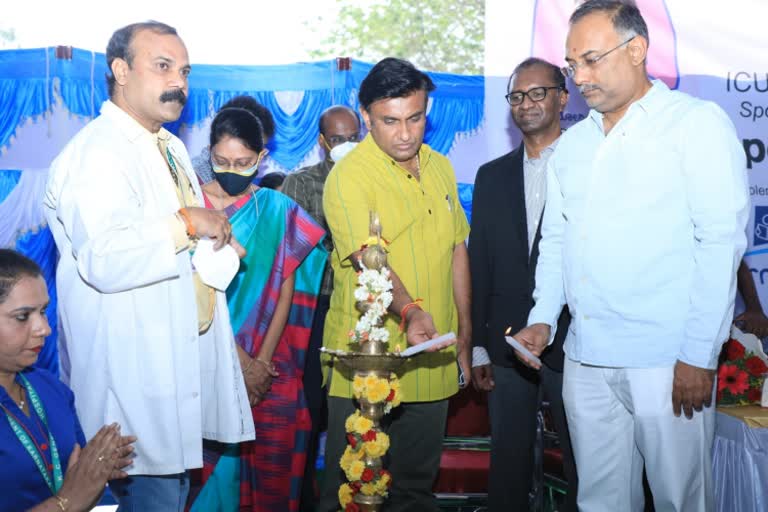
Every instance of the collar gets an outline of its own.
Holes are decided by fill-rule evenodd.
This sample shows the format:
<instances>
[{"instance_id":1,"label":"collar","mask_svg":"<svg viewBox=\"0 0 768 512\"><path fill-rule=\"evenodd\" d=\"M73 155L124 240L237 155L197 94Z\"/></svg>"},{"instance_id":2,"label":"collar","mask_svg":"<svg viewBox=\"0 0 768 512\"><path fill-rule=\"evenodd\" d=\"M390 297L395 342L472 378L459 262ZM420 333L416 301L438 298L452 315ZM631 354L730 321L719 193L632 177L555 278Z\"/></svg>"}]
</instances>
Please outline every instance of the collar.
<instances>
[{"instance_id":1,"label":"collar","mask_svg":"<svg viewBox=\"0 0 768 512\"><path fill-rule=\"evenodd\" d=\"M360 143L357 147L362 147L363 150L399 168L404 172L408 172L397 162L380 148L373 138L370 131ZM418 154L419 158L420 174L425 170L431 158L433 151L428 145L422 142Z\"/></svg>"},{"instance_id":2,"label":"collar","mask_svg":"<svg viewBox=\"0 0 768 512\"><path fill-rule=\"evenodd\" d=\"M554 151L559 141L559 137L548 146L541 151L539 158L528 158L527 150L524 143L521 143L523 150L523 159L524 163L531 163L532 161L544 159L548 158Z\"/></svg>"},{"instance_id":3,"label":"collar","mask_svg":"<svg viewBox=\"0 0 768 512\"><path fill-rule=\"evenodd\" d=\"M22 385L21 376L22 372L25 376L30 382L36 377L31 375L37 370L33 367L28 367L16 373L15 377L13 382L18 385ZM4 402L7 404L13 403L18 406L16 399L12 396L0 385L0 402ZM29 402L25 398L25 401ZM32 376L32 379L29 378Z\"/></svg>"},{"instance_id":4,"label":"collar","mask_svg":"<svg viewBox=\"0 0 768 512\"><path fill-rule=\"evenodd\" d=\"M102 116L104 116L117 125L130 141L133 142L142 137L149 137L156 143L160 140L167 142L171 140L171 134L163 127L155 134L151 133L125 111L107 99L102 105L100 112Z\"/></svg>"},{"instance_id":5,"label":"collar","mask_svg":"<svg viewBox=\"0 0 768 512\"><path fill-rule=\"evenodd\" d=\"M322 177L326 178L335 164L335 162L326 156L327 157L318 163L318 168Z\"/></svg>"},{"instance_id":6,"label":"collar","mask_svg":"<svg viewBox=\"0 0 768 512\"><path fill-rule=\"evenodd\" d=\"M670 90L666 84L660 80L656 79L651 81L652 87L647 91L645 95L630 106L630 109L640 109L649 115L664 107L666 93L670 91Z\"/></svg>"},{"instance_id":7,"label":"collar","mask_svg":"<svg viewBox=\"0 0 768 512\"><path fill-rule=\"evenodd\" d=\"M670 92L669 87L661 80L655 79L651 81L652 86L643 97L631 104L625 113L624 117L637 110L639 110L647 114L653 114L658 110L663 108L666 93ZM588 115L595 123L602 132L603 129L603 114L591 108Z\"/></svg>"}]
</instances>

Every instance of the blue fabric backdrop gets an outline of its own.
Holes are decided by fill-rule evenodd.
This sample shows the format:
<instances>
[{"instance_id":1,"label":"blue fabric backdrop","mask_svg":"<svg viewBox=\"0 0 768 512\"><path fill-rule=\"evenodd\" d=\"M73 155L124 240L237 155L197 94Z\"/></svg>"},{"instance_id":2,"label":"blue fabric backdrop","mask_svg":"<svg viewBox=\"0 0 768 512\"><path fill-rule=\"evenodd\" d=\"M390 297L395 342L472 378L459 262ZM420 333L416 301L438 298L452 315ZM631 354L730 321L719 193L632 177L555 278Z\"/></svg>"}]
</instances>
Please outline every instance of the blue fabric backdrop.
<instances>
[{"instance_id":1,"label":"blue fabric backdrop","mask_svg":"<svg viewBox=\"0 0 768 512\"><path fill-rule=\"evenodd\" d=\"M265 66L193 65L189 83L189 100L179 120L167 127L176 133L182 124L195 125L210 117L228 99L239 94L253 95L269 109L275 117L276 131L271 157L285 168L294 169L314 146L319 134L317 120L324 109L337 102L357 108L357 87L373 65L353 60L350 71L339 71L334 60L311 63ZM107 99L105 77L107 70L105 54L73 48L71 60L56 59L54 48L0 51L0 98L3 108L0 114L0 147L8 145L18 125L25 119L38 116L50 110L55 88L65 107L75 115L89 117L97 116L101 103ZM429 73L438 88L433 94L425 141L436 150L446 154L453 144L457 134L476 130L482 121L484 104L484 78L480 76L463 76L440 73ZM290 114L283 111L273 94L279 91L304 91L304 96L296 111Z\"/></svg>"},{"instance_id":2,"label":"blue fabric backdrop","mask_svg":"<svg viewBox=\"0 0 768 512\"><path fill-rule=\"evenodd\" d=\"M57 330L55 269L57 260L57 252L51 231L47 227L34 232L28 232L22 235L16 242L15 249L31 258L41 266L51 299L48 309L48 318L52 331L51 335L47 338L43 348L38 358L37 366L47 369L57 375L59 368L57 350ZM4 201L19 181L22 172L18 170L0 170L0 204Z\"/></svg>"}]
</instances>

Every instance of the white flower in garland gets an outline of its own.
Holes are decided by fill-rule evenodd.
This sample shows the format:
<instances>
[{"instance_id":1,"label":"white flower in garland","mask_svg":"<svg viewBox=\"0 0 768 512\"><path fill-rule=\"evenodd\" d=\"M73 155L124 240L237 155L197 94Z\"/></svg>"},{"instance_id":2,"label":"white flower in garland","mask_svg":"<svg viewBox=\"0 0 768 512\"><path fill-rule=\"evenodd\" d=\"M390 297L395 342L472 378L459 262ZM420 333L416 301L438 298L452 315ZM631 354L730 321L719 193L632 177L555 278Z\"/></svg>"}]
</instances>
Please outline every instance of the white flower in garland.
<instances>
[{"instance_id":1,"label":"white flower in garland","mask_svg":"<svg viewBox=\"0 0 768 512\"><path fill-rule=\"evenodd\" d=\"M385 343L389 341L389 332L387 329L379 327L373 327L369 336L371 340L384 342Z\"/></svg>"},{"instance_id":2,"label":"white flower in garland","mask_svg":"<svg viewBox=\"0 0 768 512\"><path fill-rule=\"evenodd\" d=\"M393 294L389 291L385 291L383 292L382 292L379 298L380 303L381 303L385 310L388 309L391 304L393 299Z\"/></svg>"},{"instance_id":3,"label":"white flower in garland","mask_svg":"<svg viewBox=\"0 0 768 512\"><path fill-rule=\"evenodd\" d=\"M358 321L355 328L356 331L361 333L365 332L369 332L372 328L371 319L368 315L363 315Z\"/></svg>"},{"instance_id":4,"label":"white flower in garland","mask_svg":"<svg viewBox=\"0 0 768 512\"><path fill-rule=\"evenodd\" d=\"M369 269L361 262L362 271L358 274L358 286L354 292L355 300L365 305L365 313L361 316L350 336L352 342L359 343L370 340L387 343L389 339L389 331L379 326L393 300L392 291L393 287L389 271L386 267L379 270Z\"/></svg>"}]
</instances>

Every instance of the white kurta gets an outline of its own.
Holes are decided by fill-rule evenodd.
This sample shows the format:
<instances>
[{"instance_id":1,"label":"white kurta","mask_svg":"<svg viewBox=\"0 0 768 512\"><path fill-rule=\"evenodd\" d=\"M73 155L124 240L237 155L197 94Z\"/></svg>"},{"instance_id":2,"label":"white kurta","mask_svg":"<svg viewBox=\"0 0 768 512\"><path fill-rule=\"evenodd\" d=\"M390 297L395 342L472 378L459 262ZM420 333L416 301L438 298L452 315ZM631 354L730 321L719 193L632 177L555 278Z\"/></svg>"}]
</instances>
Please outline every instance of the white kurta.
<instances>
[{"instance_id":1,"label":"white kurta","mask_svg":"<svg viewBox=\"0 0 768 512\"><path fill-rule=\"evenodd\" d=\"M104 423L120 422L123 434L137 435L135 462L129 474L169 475L202 466L202 437L231 443L254 438L254 426L237 357L224 294L218 292L214 323L205 335L198 336L196 303L189 250L176 253L169 220L180 207L172 179L154 136L125 112L107 100L99 116L77 134L52 164L44 203L46 216L60 254L56 276L61 334L70 366L69 380L76 397L77 409L86 437L91 438ZM172 136L168 148L201 197L187 152L180 140Z\"/></svg>"}]
</instances>

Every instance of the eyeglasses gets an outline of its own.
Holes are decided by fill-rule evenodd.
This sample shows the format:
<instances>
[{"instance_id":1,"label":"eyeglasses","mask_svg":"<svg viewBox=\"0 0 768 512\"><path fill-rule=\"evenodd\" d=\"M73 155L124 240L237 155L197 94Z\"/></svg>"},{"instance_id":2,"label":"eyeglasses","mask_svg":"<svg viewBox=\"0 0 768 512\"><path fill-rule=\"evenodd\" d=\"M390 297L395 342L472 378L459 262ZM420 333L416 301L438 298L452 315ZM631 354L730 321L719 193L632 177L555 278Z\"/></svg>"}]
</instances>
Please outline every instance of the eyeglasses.
<instances>
[{"instance_id":1,"label":"eyeglasses","mask_svg":"<svg viewBox=\"0 0 768 512\"><path fill-rule=\"evenodd\" d=\"M355 133L349 136L338 135L334 135L327 137L323 136L329 146L334 147L338 145L342 144L346 142L359 142L359 133Z\"/></svg>"},{"instance_id":2,"label":"eyeglasses","mask_svg":"<svg viewBox=\"0 0 768 512\"><path fill-rule=\"evenodd\" d=\"M564 76L568 78L573 78L578 68L583 67L592 68L605 57L611 53L632 41L637 36L635 35L611 49L603 53L593 57L585 57L582 63L573 62L568 65L561 68L561 71Z\"/></svg>"},{"instance_id":3,"label":"eyeglasses","mask_svg":"<svg viewBox=\"0 0 768 512\"><path fill-rule=\"evenodd\" d=\"M532 88L527 91L513 91L504 96L511 106L515 106L523 103L525 96L529 97L532 102L541 102L546 96L549 89L564 89L560 86L551 86L549 87L536 87Z\"/></svg>"},{"instance_id":4,"label":"eyeglasses","mask_svg":"<svg viewBox=\"0 0 768 512\"><path fill-rule=\"evenodd\" d=\"M228 161L225 165L219 165L211 159L211 164L212 168L215 172L236 174L242 176L251 176L257 171L261 162L269 153L269 149L265 148L258 154L256 162L252 164L251 163L243 164L236 163L231 165Z\"/></svg>"}]
</instances>

